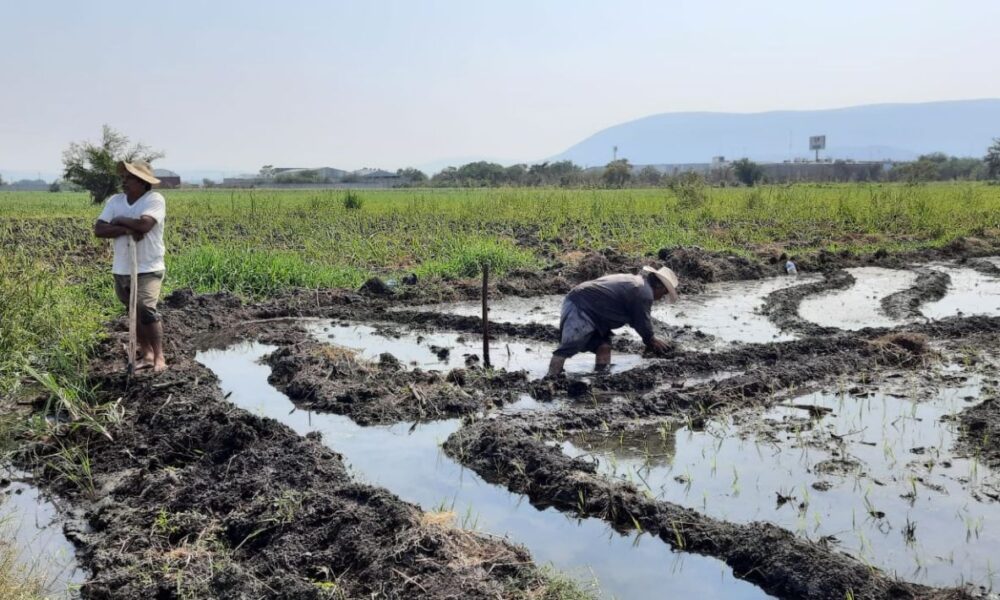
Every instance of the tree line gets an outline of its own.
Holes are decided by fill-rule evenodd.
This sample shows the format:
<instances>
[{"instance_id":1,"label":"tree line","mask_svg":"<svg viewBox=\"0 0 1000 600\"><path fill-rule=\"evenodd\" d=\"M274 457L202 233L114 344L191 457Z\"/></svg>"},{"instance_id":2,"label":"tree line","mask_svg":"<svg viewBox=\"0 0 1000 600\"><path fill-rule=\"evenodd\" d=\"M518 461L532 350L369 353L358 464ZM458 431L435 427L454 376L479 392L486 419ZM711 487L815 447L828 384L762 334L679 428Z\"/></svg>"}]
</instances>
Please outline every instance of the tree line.
<instances>
[{"instance_id":1,"label":"tree line","mask_svg":"<svg viewBox=\"0 0 1000 600\"><path fill-rule=\"evenodd\" d=\"M584 169L570 161L560 161L506 166L486 161L473 162L457 167L448 167L429 178L421 171L411 168L397 170L397 174L410 186L457 187L543 186L620 188L627 187L667 187L685 189L693 184L738 185L752 186L766 181L765 169L747 157L711 170L707 175L692 173L665 174L653 166L646 166L636 170L627 159L613 160L602 169ZM131 144L126 136L104 125L100 143L73 142L63 154L64 171L63 180L67 186L88 191L94 202L100 202L119 190L119 178L116 168L118 161L145 160L149 162L165 155L140 143ZM934 153L919 156L916 161L898 164L886 172L871 172L882 180L912 183L952 180L991 180L1000 182L1000 138L995 138L983 158L963 158ZM55 181L49 190L58 192L61 183ZM838 165L836 161L832 165L835 174ZM307 178L311 175L307 172L298 175Z\"/></svg>"}]
</instances>

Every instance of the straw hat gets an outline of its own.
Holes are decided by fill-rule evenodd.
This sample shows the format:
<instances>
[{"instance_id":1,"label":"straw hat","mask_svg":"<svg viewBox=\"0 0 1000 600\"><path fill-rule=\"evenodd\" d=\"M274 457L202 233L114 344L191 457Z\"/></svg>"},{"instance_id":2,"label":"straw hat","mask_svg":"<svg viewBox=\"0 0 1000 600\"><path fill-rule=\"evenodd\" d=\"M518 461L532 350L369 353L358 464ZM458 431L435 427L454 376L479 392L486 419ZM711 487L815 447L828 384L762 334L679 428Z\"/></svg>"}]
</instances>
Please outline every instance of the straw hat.
<instances>
[{"instance_id":1,"label":"straw hat","mask_svg":"<svg viewBox=\"0 0 1000 600\"><path fill-rule=\"evenodd\" d=\"M647 274L653 274L664 286L668 293L670 303L675 303L678 299L678 294L676 290L679 282L675 273L667 267L663 267L657 270L645 265L642 269L642 273Z\"/></svg>"},{"instance_id":2,"label":"straw hat","mask_svg":"<svg viewBox=\"0 0 1000 600\"><path fill-rule=\"evenodd\" d=\"M148 162L140 160L136 160L131 162L120 161L118 164L118 174L124 176L126 172L148 183L155 185L160 183L160 179L156 178L151 167Z\"/></svg>"}]
</instances>

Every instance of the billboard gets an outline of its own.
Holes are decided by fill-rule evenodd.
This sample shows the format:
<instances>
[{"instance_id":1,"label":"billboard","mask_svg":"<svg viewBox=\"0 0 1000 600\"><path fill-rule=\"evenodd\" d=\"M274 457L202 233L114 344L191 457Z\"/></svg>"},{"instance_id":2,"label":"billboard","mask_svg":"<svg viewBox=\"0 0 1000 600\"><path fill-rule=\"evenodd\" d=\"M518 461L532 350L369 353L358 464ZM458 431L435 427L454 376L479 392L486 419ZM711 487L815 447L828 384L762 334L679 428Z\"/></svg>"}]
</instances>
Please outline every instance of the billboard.
<instances>
[{"instance_id":1,"label":"billboard","mask_svg":"<svg viewBox=\"0 0 1000 600\"><path fill-rule=\"evenodd\" d=\"M825 135L820 135L816 136L811 136L809 139L809 150L820 150L825 149L825 145L826 141Z\"/></svg>"}]
</instances>

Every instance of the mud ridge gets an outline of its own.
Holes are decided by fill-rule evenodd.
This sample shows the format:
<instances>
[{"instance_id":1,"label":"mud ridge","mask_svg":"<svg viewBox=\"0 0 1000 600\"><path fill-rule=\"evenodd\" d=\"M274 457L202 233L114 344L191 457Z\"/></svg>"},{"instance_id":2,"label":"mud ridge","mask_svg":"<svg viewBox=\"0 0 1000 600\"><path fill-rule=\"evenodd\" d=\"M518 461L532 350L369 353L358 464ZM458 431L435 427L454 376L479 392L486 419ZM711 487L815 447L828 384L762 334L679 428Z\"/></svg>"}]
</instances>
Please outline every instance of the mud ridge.
<instances>
[{"instance_id":1,"label":"mud ridge","mask_svg":"<svg viewBox=\"0 0 1000 600\"><path fill-rule=\"evenodd\" d=\"M942 299L947 293L952 278L945 272L924 268L914 268L918 275L912 287L881 298L880 304L884 312L890 317L897 320L907 320L924 318L919 308L922 304Z\"/></svg>"},{"instance_id":2,"label":"mud ridge","mask_svg":"<svg viewBox=\"0 0 1000 600\"><path fill-rule=\"evenodd\" d=\"M839 329L821 326L801 318L798 313L799 306L804 298L819 293L836 290L849 289L855 282L855 278L848 272L841 270L835 270L825 274L823 281L786 288L776 291L767 296L761 312L782 330L796 332L804 335L817 336L834 335L841 332Z\"/></svg>"},{"instance_id":3,"label":"mud ridge","mask_svg":"<svg viewBox=\"0 0 1000 600\"><path fill-rule=\"evenodd\" d=\"M446 451L488 481L506 486L510 491L527 495L535 506L552 507L582 517L602 518L621 531L644 531L657 536L676 550L693 552L719 558L730 566L736 576L756 584L768 593L781 598L802 598L820 600L841 600L846 597L867 598L971 598L960 589L937 589L897 581L879 571L827 546L802 539L774 525L758 522L742 525L717 520L672 503L651 499L629 483L612 481L596 475L594 464L564 456L560 450L534 438L529 430L512 425L498 419L488 419L470 424L449 437L444 446Z\"/></svg>"},{"instance_id":4,"label":"mud ridge","mask_svg":"<svg viewBox=\"0 0 1000 600\"><path fill-rule=\"evenodd\" d=\"M959 429L959 438L956 444L958 450L967 456L976 457L994 470L1000 468L1000 446L997 442L1000 438L1000 400L994 388L992 395L974 406L965 409L958 415Z\"/></svg>"},{"instance_id":5,"label":"mud ridge","mask_svg":"<svg viewBox=\"0 0 1000 600\"><path fill-rule=\"evenodd\" d=\"M995 277L1000 277L1000 266L991 262L984 260L969 260L964 262L964 265L974 269L981 273Z\"/></svg>"},{"instance_id":6,"label":"mud ridge","mask_svg":"<svg viewBox=\"0 0 1000 600\"><path fill-rule=\"evenodd\" d=\"M300 408L346 415L360 425L389 424L404 421L422 421L457 417L499 406L517 399L514 389L523 388L527 379L524 372L485 371L477 368L453 370L446 374L416 369L408 372L391 354L382 354L378 363L362 360L353 352L310 340L291 345L285 345L264 358L272 370L268 381L285 394Z\"/></svg>"}]
</instances>

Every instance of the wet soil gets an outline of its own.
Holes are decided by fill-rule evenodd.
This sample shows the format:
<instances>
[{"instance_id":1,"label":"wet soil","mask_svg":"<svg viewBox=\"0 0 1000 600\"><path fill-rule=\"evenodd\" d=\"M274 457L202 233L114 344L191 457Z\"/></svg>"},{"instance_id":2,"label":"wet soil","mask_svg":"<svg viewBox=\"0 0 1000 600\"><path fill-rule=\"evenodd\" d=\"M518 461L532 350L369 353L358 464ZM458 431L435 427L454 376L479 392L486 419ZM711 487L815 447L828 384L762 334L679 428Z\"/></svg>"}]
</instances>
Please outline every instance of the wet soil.
<instances>
[{"instance_id":1,"label":"wet soil","mask_svg":"<svg viewBox=\"0 0 1000 600\"><path fill-rule=\"evenodd\" d=\"M968 408L959 415L960 435L957 445L958 449L966 455L982 461L993 469L1000 469L1000 418L1000 398L994 393L979 403Z\"/></svg>"},{"instance_id":2,"label":"wet soil","mask_svg":"<svg viewBox=\"0 0 1000 600\"><path fill-rule=\"evenodd\" d=\"M420 370L406 371L392 354L383 354L377 364L362 360L354 353L312 340L306 340L295 344L283 346L264 359L273 369L268 381L287 395L300 408L346 415L361 425L441 419L485 410L517 400L516 389L525 387L526 377L524 372L488 371L480 368L456 369L445 374Z\"/></svg>"},{"instance_id":3,"label":"wet soil","mask_svg":"<svg viewBox=\"0 0 1000 600\"><path fill-rule=\"evenodd\" d=\"M195 349L184 333L206 316L203 312L166 309L174 337L170 371L157 377L143 374L128 384L120 373L115 342L108 342L96 363L95 381L106 394L105 400L120 402L125 417L109 429L112 441L82 428L71 430L59 439L41 441L29 447L21 458L40 468L40 480L76 506L76 520L70 524L80 560L92 574L80 591L84 598L225 597L321 598L336 593L348 597L512 597L536 594L543 584L526 551L510 543L427 520L419 509L383 489L359 483L350 478L339 456L314 439L301 437L283 425L236 408L223 399L213 374L190 359ZM49 456L72 444L87 448L90 471L83 481L66 473L82 473L56 461L31 460ZM219 310L234 303L226 296L192 299L186 306Z\"/></svg>"},{"instance_id":4,"label":"wet soil","mask_svg":"<svg viewBox=\"0 0 1000 600\"><path fill-rule=\"evenodd\" d=\"M212 373L192 360L197 348L223 348L239 340L267 341L280 347L269 359L275 384L308 408L341 413L363 423L467 414L470 421L446 442L447 452L488 480L565 512L602 518L621 529L650 531L675 548L721 558L741 577L782 598L868 598L967 597L967 590L934 589L896 581L822 543L805 540L772 524L730 524L685 508L650 498L631 486L597 475L592 464L569 458L537 437L541 431L606 427L643 417L668 415L693 421L748 403L774 403L777 392L883 367L916 369L935 357L926 340L956 340L978 347L995 347L1000 318L955 318L893 330L829 331L797 318L797 303L808 294L850 286L850 275L836 269L861 258L838 256L799 260L800 267L814 264L828 273L822 282L779 291L768 300L768 315L779 324L809 337L799 340L737 347L719 352L675 351L660 362L622 374L530 381L522 374L484 374L471 369L443 374L401 369L388 356L373 366L326 348L288 318L313 317L392 322L414 328L479 331L481 319L388 309L478 294L476 282L457 282L448 293L423 281L385 295L375 283L362 291L295 291L253 306L227 294L201 296L178 291L163 302L169 371L159 376L142 374L128 384L121 374L124 323L119 319L92 367L102 401L120 401L124 416L109 429L113 442L82 427L32 445L20 460L41 470L39 481L68 500L77 512L73 531L80 561L93 575L81 590L85 598L228 597L318 598L335 591L349 597L529 597L539 592L539 574L526 551L512 543L429 522L421 511L386 490L354 481L338 455L311 438L232 406L224 398ZM574 282L655 262L604 251L544 273L518 273L493 284L497 293L562 293ZM707 282L770 274L781 266L687 249L663 255L689 282L688 294ZM526 392L538 399L568 398L566 407L531 416L490 411ZM490 323L492 332L553 343L557 333L552 326ZM87 448L89 475L82 479L66 475L86 472L70 455L69 470L38 459L73 445ZM663 388L664 381L719 371L743 371L724 380ZM935 254L987 255L993 248L943 249ZM636 349L635 341L617 338L618 351ZM905 257L869 257L886 265Z\"/></svg>"}]
</instances>

